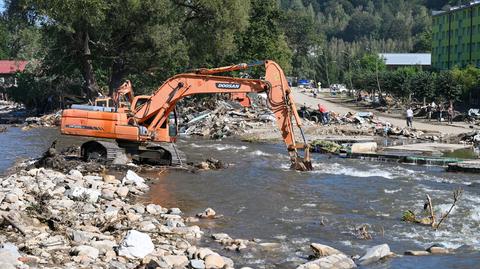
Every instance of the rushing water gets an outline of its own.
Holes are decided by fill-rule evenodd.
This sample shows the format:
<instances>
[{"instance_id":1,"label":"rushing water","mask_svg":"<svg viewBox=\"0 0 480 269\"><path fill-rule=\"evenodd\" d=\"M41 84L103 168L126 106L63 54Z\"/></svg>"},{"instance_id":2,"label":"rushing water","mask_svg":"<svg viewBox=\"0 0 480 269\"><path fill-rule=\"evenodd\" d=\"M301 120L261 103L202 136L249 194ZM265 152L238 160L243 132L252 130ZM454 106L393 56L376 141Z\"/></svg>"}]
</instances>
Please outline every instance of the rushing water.
<instances>
[{"instance_id":1,"label":"rushing water","mask_svg":"<svg viewBox=\"0 0 480 269\"><path fill-rule=\"evenodd\" d=\"M48 148L58 135L58 130L51 128L36 128L26 131L22 131L19 127L8 126L7 132L0 133L0 150L1 154L0 161L0 175L4 173L18 160L26 158L39 157Z\"/></svg>"},{"instance_id":2,"label":"rushing water","mask_svg":"<svg viewBox=\"0 0 480 269\"><path fill-rule=\"evenodd\" d=\"M324 155L314 155L315 172L297 172L288 170L288 159L282 144L253 144L230 141L196 141L180 142L180 146L192 160L201 160L211 156L232 164L226 170L206 171L193 174L179 171L172 171L159 177L148 198L164 206L180 206L188 216L211 206L224 217L218 220L201 222L201 226L212 232L226 232L234 238L252 239L257 238L263 241L280 243L279 247L267 249L256 247L237 253L228 253L238 265L260 268L291 268L304 262L310 253L309 242L323 243L339 249L351 255L360 254L370 246L387 243L393 251L400 254L409 249L421 250L435 243L441 243L448 247L458 247L465 244L480 248L480 175L446 173L442 167L404 165L348 159L330 158ZM480 268L480 254L474 252L440 256L394 258L366 268ZM458 206L437 232L428 227L401 222L402 212L409 209L418 212L422 209L426 193L431 194L437 215L448 210L452 200L452 190L462 188L464 192ZM355 235L355 227L368 224L373 240L360 240ZM217 244L208 242L211 246L220 248Z\"/></svg>"},{"instance_id":3,"label":"rushing water","mask_svg":"<svg viewBox=\"0 0 480 269\"><path fill-rule=\"evenodd\" d=\"M224 216L219 219L202 221L198 224L208 232L226 232L234 238L252 239L257 238L265 242L279 243L278 247L269 248L253 247L241 252L231 252L226 255L234 259L237 266L250 266L256 268L292 268L304 262L311 253L308 243L315 242L326 244L339 249L350 255L361 254L370 246L387 243L393 251L400 254L409 249L423 249L434 243L442 243L448 247L459 247L465 243L480 248L480 175L447 173L441 167L404 165L350 159L330 158L325 155L314 155L315 172L297 172L288 170L288 159L282 144L252 144L229 140L224 141L184 140L179 142L179 147L186 152L192 162L212 157L220 159L230 164L229 169L192 173L181 171L171 171L158 176L147 199L167 207L179 207L188 215L193 215L209 206ZM6 133L1 133L2 153L0 160L0 173L4 173L15 161L21 158L40 156L58 135L57 129L35 129L25 132L11 126ZM365 268L480 268L480 254L475 251L448 255L420 257L403 256L372 265ZM402 212L409 209L419 212L423 205L426 193L431 195L438 215L449 208L452 198L452 190L461 187L464 191L458 206L437 233L430 228L400 221ZM355 235L355 227L367 224L374 240L360 240ZM208 240L204 244L220 249L219 245Z\"/></svg>"}]
</instances>

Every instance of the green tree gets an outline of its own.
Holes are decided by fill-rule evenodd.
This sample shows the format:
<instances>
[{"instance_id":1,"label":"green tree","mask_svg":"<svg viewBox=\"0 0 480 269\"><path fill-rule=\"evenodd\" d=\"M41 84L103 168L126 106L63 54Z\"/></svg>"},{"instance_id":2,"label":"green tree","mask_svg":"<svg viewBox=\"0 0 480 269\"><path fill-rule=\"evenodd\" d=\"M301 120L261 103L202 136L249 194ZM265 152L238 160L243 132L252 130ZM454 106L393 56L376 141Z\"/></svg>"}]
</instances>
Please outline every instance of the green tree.
<instances>
[{"instance_id":1,"label":"green tree","mask_svg":"<svg viewBox=\"0 0 480 269\"><path fill-rule=\"evenodd\" d=\"M279 63L286 73L291 71L291 60L292 54L287 44L286 38L280 26L281 14L275 0L251 0L251 6L250 23L246 31L239 38L240 47L237 58L243 61L250 61L268 59L272 59Z\"/></svg>"},{"instance_id":2,"label":"green tree","mask_svg":"<svg viewBox=\"0 0 480 269\"><path fill-rule=\"evenodd\" d=\"M369 38L377 38L378 32L380 25L380 21L377 17L372 14L362 11L357 10L352 16L348 25L345 30L343 34L343 39L347 41L351 41L359 39L364 37Z\"/></svg>"},{"instance_id":3,"label":"green tree","mask_svg":"<svg viewBox=\"0 0 480 269\"><path fill-rule=\"evenodd\" d=\"M425 71L420 71L415 73L411 79L411 85L413 92L414 97L419 101L423 101L424 97L428 101L432 101L435 97L435 89L436 73Z\"/></svg>"},{"instance_id":4,"label":"green tree","mask_svg":"<svg viewBox=\"0 0 480 269\"><path fill-rule=\"evenodd\" d=\"M29 5L39 14L45 16L44 27L46 35L50 37L51 49L48 53L47 60L54 73L64 72L66 63L68 63L80 66L79 70L83 77L85 84L85 93L89 98L93 98L99 91L93 63L94 54L90 45L98 41L95 35L95 31L104 22L108 5L106 1L98 0L26 0Z\"/></svg>"},{"instance_id":5,"label":"green tree","mask_svg":"<svg viewBox=\"0 0 480 269\"><path fill-rule=\"evenodd\" d=\"M184 15L180 14L177 17L183 20L183 33L188 43L190 64L192 67L211 66L218 66L223 64L230 63L235 60L235 56L238 50L238 45L236 35L244 32L248 25L249 21L250 1L238 0L174 0L175 4L184 10ZM255 38L264 38L261 36L255 36Z\"/></svg>"},{"instance_id":6,"label":"green tree","mask_svg":"<svg viewBox=\"0 0 480 269\"><path fill-rule=\"evenodd\" d=\"M453 72L449 71L442 71L438 74L436 82L437 96L444 100L449 101L459 101L463 90L463 86L455 80Z\"/></svg>"}]
</instances>

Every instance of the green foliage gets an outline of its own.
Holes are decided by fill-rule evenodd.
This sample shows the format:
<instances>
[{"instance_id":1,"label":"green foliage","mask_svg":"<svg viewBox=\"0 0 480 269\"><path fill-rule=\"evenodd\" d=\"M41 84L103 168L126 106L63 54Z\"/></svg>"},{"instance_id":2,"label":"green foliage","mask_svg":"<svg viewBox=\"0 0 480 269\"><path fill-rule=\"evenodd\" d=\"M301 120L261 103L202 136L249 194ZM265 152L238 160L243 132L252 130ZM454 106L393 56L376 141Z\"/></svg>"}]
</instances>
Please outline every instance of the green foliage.
<instances>
[{"instance_id":1,"label":"green foliage","mask_svg":"<svg viewBox=\"0 0 480 269\"><path fill-rule=\"evenodd\" d=\"M459 101L462 93L462 91L465 86L459 83L455 78L453 72L449 71L442 71L438 74L436 82L437 94L442 100L448 101Z\"/></svg>"},{"instance_id":2,"label":"green foliage","mask_svg":"<svg viewBox=\"0 0 480 269\"><path fill-rule=\"evenodd\" d=\"M287 73L291 71L291 61L292 53L287 44L286 38L280 27L281 13L276 4L276 0L267 0L263 1L255 0L251 0L251 8L252 6L250 18L251 21L245 32L239 36L240 49L238 53L238 57L239 61L248 62L257 60L270 59L277 61Z\"/></svg>"},{"instance_id":3,"label":"green foliage","mask_svg":"<svg viewBox=\"0 0 480 269\"><path fill-rule=\"evenodd\" d=\"M436 73L428 72L424 71L420 71L412 76L411 80L411 84L413 92L415 98L420 101L424 98L429 101L434 99L436 94L435 89Z\"/></svg>"},{"instance_id":4,"label":"green foliage","mask_svg":"<svg viewBox=\"0 0 480 269\"><path fill-rule=\"evenodd\" d=\"M6 10L0 19L0 58L30 59L32 70L18 77L25 86L24 93L12 93L16 100L23 100L30 106L42 106L46 96L53 95L59 98L69 95L91 96L99 89L105 94L114 89L125 79L133 80L136 93L149 93L170 76L196 67L212 67L257 60L272 59L278 62L289 76L321 81L323 85L342 83L373 92L378 90L401 98L432 99L437 95L454 100L470 98L473 91L479 91L478 69L470 68L439 74L413 69L387 70L383 60L377 57L379 52L428 52L431 48L431 9L440 9L447 4L457 4L457 1L381 0L204 0L6 0Z\"/></svg>"}]
</instances>

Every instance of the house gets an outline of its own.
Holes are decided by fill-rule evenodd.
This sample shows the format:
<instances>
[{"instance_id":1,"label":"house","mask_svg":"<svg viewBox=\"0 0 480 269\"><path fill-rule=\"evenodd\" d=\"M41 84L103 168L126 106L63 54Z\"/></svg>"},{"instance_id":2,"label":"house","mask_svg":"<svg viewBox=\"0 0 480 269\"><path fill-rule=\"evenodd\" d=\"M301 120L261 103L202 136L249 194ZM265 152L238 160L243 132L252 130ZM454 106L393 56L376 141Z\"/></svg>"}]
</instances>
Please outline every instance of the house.
<instances>
[{"instance_id":1,"label":"house","mask_svg":"<svg viewBox=\"0 0 480 269\"><path fill-rule=\"evenodd\" d=\"M23 72L28 62L27 61L5 60L0 60L0 100L6 100L7 98L6 93L6 89L12 87L17 87L17 80L14 75L18 72Z\"/></svg>"},{"instance_id":2,"label":"house","mask_svg":"<svg viewBox=\"0 0 480 269\"><path fill-rule=\"evenodd\" d=\"M402 67L419 67L427 69L431 68L431 53L379 53L379 57L385 61L386 66L390 69L396 69Z\"/></svg>"}]
</instances>

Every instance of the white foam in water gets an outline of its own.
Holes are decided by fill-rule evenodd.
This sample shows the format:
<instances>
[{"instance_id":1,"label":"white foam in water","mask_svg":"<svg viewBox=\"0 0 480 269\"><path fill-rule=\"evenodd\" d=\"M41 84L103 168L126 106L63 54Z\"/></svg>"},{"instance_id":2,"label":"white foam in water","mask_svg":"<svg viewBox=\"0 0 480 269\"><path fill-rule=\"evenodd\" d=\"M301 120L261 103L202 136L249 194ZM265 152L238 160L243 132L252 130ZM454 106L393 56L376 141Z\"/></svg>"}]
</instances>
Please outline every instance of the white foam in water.
<instances>
[{"instance_id":1,"label":"white foam in water","mask_svg":"<svg viewBox=\"0 0 480 269\"><path fill-rule=\"evenodd\" d=\"M400 189L396 189L392 190L384 189L384 192L388 194L392 194L403 190L402 189L401 187Z\"/></svg>"},{"instance_id":2,"label":"white foam in water","mask_svg":"<svg viewBox=\"0 0 480 269\"><path fill-rule=\"evenodd\" d=\"M271 156L273 155L264 152L260 150L256 150L252 152L251 151L250 155L257 156Z\"/></svg>"},{"instance_id":3,"label":"white foam in water","mask_svg":"<svg viewBox=\"0 0 480 269\"><path fill-rule=\"evenodd\" d=\"M302 204L302 206L307 207L316 207L316 204L310 203L304 203L306 204Z\"/></svg>"},{"instance_id":4,"label":"white foam in water","mask_svg":"<svg viewBox=\"0 0 480 269\"><path fill-rule=\"evenodd\" d=\"M471 219L477 222L480 222L480 208L477 207L470 210L471 213L470 214Z\"/></svg>"},{"instance_id":5,"label":"white foam in water","mask_svg":"<svg viewBox=\"0 0 480 269\"><path fill-rule=\"evenodd\" d=\"M314 169L315 167L314 173L320 173L340 175L345 175L355 177L359 177L363 178L368 177L383 177L389 179L393 179L395 176L391 173L387 171L380 169L369 169L361 170L354 168L350 167L346 167L337 163L333 163L326 166L322 164L314 164Z\"/></svg>"},{"instance_id":6,"label":"white foam in water","mask_svg":"<svg viewBox=\"0 0 480 269\"><path fill-rule=\"evenodd\" d=\"M201 145L193 143L188 144L192 147L197 148L214 148L219 151L230 150L245 150L249 148L246 146L238 146L226 144L217 144Z\"/></svg>"}]
</instances>

